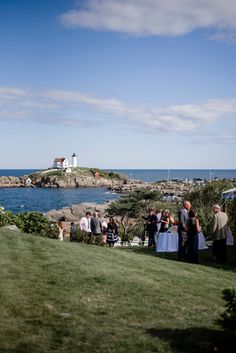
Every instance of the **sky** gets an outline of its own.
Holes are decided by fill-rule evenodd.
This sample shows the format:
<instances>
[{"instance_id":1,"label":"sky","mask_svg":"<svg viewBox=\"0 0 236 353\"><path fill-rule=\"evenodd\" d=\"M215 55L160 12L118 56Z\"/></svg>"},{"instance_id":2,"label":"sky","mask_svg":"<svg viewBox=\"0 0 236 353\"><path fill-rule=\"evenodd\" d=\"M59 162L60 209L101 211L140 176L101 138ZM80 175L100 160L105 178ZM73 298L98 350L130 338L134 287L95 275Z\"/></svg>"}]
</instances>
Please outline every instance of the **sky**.
<instances>
[{"instance_id":1,"label":"sky","mask_svg":"<svg viewBox=\"0 0 236 353\"><path fill-rule=\"evenodd\" d=\"M77 153L79 166L119 169L236 169L236 0L34 0L0 0L0 148L1 152L0 169L33 168L47 168L51 166L55 157L65 157L70 160L73 153Z\"/></svg>"}]
</instances>

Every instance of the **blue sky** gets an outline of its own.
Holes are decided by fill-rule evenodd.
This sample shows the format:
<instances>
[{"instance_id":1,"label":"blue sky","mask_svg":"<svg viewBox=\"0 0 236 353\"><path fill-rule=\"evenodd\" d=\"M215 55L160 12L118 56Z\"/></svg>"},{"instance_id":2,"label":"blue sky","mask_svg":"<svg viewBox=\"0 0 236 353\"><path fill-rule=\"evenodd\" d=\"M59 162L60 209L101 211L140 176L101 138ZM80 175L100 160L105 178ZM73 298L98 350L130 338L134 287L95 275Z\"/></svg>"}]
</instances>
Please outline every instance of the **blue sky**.
<instances>
[{"instance_id":1,"label":"blue sky","mask_svg":"<svg viewBox=\"0 0 236 353\"><path fill-rule=\"evenodd\" d=\"M1 136L0 143L1 153L0 168L48 168L55 157L65 156L69 159L73 151L77 153L80 165L104 168L207 168L236 168L236 2L232 0L175 0L79 0L0 0L0 118Z\"/></svg>"}]
</instances>

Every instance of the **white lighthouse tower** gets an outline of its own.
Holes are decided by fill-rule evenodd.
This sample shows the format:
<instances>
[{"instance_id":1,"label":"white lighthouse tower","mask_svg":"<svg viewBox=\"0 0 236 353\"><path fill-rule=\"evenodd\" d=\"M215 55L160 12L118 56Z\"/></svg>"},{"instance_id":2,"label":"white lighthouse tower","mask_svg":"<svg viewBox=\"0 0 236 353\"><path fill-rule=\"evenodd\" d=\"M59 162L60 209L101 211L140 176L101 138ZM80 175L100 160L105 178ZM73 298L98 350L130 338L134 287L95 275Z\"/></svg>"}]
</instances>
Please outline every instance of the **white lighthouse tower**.
<instances>
[{"instance_id":1,"label":"white lighthouse tower","mask_svg":"<svg viewBox=\"0 0 236 353\"><path fill-rule=\"evenodd\" d=\"M74 168L78 167L77 166L77 157L75 153L73 153L72 156L72 165L70 165Z\"/></svg>"}]
</instances>

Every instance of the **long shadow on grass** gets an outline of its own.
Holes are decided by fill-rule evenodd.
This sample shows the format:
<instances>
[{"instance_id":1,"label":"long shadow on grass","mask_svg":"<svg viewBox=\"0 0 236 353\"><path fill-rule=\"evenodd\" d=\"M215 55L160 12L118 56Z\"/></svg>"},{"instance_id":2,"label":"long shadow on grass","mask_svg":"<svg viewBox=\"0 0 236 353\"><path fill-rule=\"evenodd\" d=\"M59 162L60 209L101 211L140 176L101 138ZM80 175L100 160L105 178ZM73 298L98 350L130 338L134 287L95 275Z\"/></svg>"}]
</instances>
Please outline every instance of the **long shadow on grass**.
<instances>
[{"instance_id":1,"label":"long shadow on grass","mask_svg":"<svg viewBox=\"0 0 236 353\"><path fill-rule=\"evenodd\" d=\"M234 345L235 338L234 336L226 335L223 331L196 327L186 329L161 329L151 328L146 330L148 334L153 337L157 337L162 340L168 343L170 347L182 353L211 353L215 352L220 353L231 353L235 352L235 343Z\"/></svg>"},{"instance_id":2,"label":"long shadow on grass","mask_svg":"<svg viewBox=\"0 0 236 353\"><path fill-rule=\"evenodd\" d=\"M227 271L231 271L236 272L236 254L233 247L228 247L227 251L228 253L228 262L225 264L217 264L213 259L212 253L212 249L211 247L207 250L199 251L199 265L209 266L210 267L220 269ZM178 255L178 254L174 252L170 253L156 253L153 248L141 247L128 247L126 248L124 247L120 249L123 251L127 251L135 253L142 255L162 258L167 260L176 261L177 261Z\"/></svg>"}]
</instances>

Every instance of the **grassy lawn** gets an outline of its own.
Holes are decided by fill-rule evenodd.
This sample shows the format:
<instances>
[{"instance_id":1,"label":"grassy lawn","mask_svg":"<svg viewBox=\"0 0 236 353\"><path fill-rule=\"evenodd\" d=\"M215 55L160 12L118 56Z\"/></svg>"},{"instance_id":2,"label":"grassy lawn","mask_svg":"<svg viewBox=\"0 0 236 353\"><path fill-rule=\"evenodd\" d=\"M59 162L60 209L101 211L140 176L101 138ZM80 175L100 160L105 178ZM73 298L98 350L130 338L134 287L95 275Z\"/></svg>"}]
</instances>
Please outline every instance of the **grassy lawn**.
<instances>
[{"instance_id":1,"label":"grassy lawn","mask_svg":"<svg viewBox=\"0 0 236 353\"><path fill-rule=\"evenodd\" d=\"M206 253L200 258L206 265L195 265L176 262L173 254L167 258L163 255L154 256L149 249L114 249L57 241L29 235L18 235L6 230L0 230L0 353L79 352L125 353L174 352L194 353L211 351L208 341L220 334L215 321L224 309L224 303L221 297L222 289L236 285L236 275L234 263L222 268L211 267L210 254Z\"/></svg>"}]
</instances>

